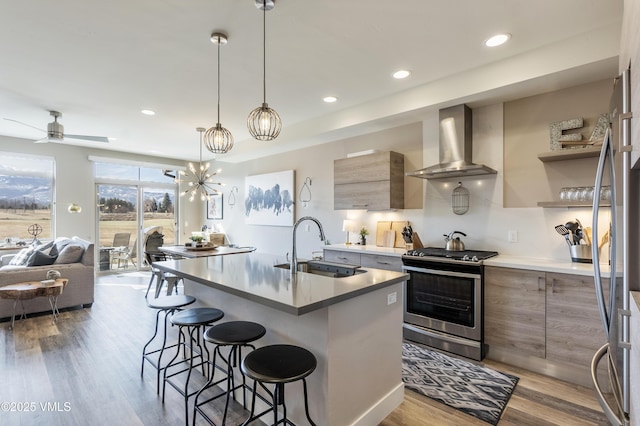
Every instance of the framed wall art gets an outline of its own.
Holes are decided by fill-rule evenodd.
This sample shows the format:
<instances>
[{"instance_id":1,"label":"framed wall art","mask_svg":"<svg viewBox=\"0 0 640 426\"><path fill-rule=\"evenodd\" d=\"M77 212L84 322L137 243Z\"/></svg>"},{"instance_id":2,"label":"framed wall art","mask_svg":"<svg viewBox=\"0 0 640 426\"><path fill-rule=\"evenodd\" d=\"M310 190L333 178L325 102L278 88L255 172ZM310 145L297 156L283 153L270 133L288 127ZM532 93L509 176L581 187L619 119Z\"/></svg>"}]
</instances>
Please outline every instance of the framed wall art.
<instances>
[{"instance_id":1,"label":"framed wall art","mask_svg":"<svg viewBox=\"0 0 640 426\"><path fill-rule=\"evenodd\" d=\"M210 196L210 198L207 202L207 219L223 219L223 194L214 194Z\"/></svg>"},{"instance_id":2,"label":"framed wall art","mask_svg":"<svg viewBox=\"0 0 640 426\"><path fill-rule=\"evenodd\" d=\"M293 226L294 222L294 170L285 171L251 176L245 177L245 198L244 202L246 223L256 225L287 226Z\"/></svg>"}]
</instances>

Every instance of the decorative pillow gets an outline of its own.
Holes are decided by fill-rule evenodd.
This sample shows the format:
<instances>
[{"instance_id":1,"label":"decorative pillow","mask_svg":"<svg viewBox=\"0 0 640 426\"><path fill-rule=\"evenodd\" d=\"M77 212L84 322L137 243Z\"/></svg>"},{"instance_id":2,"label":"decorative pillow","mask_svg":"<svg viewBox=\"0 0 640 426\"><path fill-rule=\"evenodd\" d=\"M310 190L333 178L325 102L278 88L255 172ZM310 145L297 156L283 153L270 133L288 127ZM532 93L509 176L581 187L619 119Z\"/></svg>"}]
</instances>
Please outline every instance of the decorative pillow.
<instances>
[{"instance_id":1,"label":"decorative pillow","mask_svg":"<svg viewBox=\"0 0 640 426\"><path fill-rule=\"evenodd\" d=\"M78 244L67 244L60 252L55 260L54 264L66 264L79 262L84 252L84 247Z\"/></svg>"},{"instance_id":2,"label":"decorative pillow","mask_svg":"<svg viewBox=\"0 0 640 426\"><path fill-rule=\"evenodd\" d=\"M64 249L64 247L72 242L72 240L68 238L64 237L58 237L54 242L49 253L52 256L58 256L60 252Z\"/></svg>"},{"instance_id":3,"label":"decorative pillow","mask_svg":"<svg viewBox=\"0 0 640 426\"><path fill-rule=\"evenodd\" d=\"M36 249L33 247L28 247L23 249L22 249L10 260L9 265L18 266L26 266L29 258Z\"/></svg>"},{"instance_id":4,"label":"decorative pillow","mask_svg":"<svg viewBox=\"0 0 640 426\"><path fill-rule=\"evenodd\" d=\"M27 266L36 266L51 265L56 261L56 256L51 256L42 251L35 250L29 258L27 262Z\"/></svg>"},{"instance_id":5,"label":"decorative pillow","mask_svg":"<svg viewBox=\"0 0 640 426\"><path fill-rule=\"evenodd\" d=\"M50 252L54 245L54 241L50 241L50 242L43 244L38 245L36 248L36 250L44 253L48 255L50 254Z\"/></svg>"}]
</instances>

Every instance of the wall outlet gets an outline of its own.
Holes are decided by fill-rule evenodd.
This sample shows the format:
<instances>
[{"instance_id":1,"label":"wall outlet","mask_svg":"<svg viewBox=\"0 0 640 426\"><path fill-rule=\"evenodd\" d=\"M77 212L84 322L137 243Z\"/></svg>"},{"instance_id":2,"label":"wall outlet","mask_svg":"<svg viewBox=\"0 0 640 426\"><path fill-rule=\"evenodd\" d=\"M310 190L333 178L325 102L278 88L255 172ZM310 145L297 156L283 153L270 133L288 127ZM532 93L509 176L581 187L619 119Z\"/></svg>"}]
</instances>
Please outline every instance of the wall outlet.
<instances>
[{"instance_id":1,"label":"wall outlet","mask_svg":"<svg viewBox=\"0 0 640 426\"><path fill-rule=\"evenodd\" d=\"M393 304L397 302L397 292L394 292L387 295L387 304L389 305Z\"/></svg>"},{"instance_id":2,"label":"wall outlet","mask_svg":"<svg viewBox=\"0 0 640 426\"><path fill-rule=\"evenodd\" d=\"M508 233L508 241L512 243L514 243L518 242L518 231L514 230L509 230Z\"/></svg>"}]
</instances>

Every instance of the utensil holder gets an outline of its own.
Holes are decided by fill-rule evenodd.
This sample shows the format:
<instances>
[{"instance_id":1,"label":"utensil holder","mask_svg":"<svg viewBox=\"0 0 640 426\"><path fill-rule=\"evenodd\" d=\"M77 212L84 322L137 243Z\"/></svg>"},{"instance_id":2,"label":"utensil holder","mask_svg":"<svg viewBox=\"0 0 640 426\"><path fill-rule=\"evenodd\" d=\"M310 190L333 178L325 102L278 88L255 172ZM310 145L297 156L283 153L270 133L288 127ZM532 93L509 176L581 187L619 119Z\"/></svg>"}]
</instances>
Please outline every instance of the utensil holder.
<instances>
[{"instance_id":1,"label":"utensil holder","mask_svg":"<svg viewBox=\"0 0 640 426\"><path fill-rule=\"evenodd\" d=\"M580 245L572 245L568 248L570 248L570 252L571 258L573 262L586 263L592 263L592 258L591 245L582 244Z\"/></svg>"}]
</instances>

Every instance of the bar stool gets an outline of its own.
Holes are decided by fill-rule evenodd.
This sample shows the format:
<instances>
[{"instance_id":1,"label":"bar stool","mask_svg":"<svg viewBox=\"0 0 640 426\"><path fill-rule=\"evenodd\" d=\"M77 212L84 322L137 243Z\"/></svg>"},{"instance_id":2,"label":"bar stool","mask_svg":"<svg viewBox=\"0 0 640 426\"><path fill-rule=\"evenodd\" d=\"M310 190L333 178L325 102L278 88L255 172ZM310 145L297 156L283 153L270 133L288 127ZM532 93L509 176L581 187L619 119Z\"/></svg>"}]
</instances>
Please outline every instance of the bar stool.
<instances>
[{"instance_id":1,"label":"bar stool","mask_svg":"<svg viewBox=\"0 0 640 426\"><path fill-rule=\"evenodd\" d=\"M185 409L185 424L188 425L188 399L199 391L197 390L189 392L189 383L193 369L201 365L203 375L209 377L209 371L205 372L205 367L210 359L208 349L201 344L200 332L205 326L217 321L224 317L224 312L218 309L205 307L203 308L193 308L182 311L175 314L171 317L171 323L179 328L178 340L176 353L166 366L164 370L164 376L162 396L162 402L164 403L167 382L184 397ZM187 371L187 377L183 388L171 378ZM180 347L184 348L182 353L186 353L187 339L188 334L189 357L175 363L180 353ZM168 373L169 369L183 363L190 364L186 368ZM196 358L200 358L200 362L196 364L193 363ZM194 345L199 349L194 354ZM206 360L202 354L206 351ZM186 327L187 333L183 333Z\"/></svg>"},{"instance_id":2,"label":"bar stool","mask_svg":"<svg viewBox=\"0 0 640 426\"><path fill-rule=\"evenodd\" d=\"M308 406L308 399L306 377L314 371L317 365L317 361L312 352L297 346L281 344L279 345L271 345L259 348L248 354L241 363L241 370L245 375L254 380L251 414L242 425L246 425L250 422L273 410L274 416L274 426L282 422L286 425L295 425L287 419L286 412L284 384L292 382L302 380L304 393L305 413L310 424L316 426L310 417ZM270 408L259 414L254 416L256 389L258 383L269 395L272 399ZM278 404L283 406L283 419L278 420ZM263 383L274 384L275 388L273 394Z\"/></svg>"},{"instance_id":3,"label":"bar stool","mask_svg":"<svg viewBox=\"0 0 640 426\"><path fill-rule=\"evenodd\" d=\"M174 289L177 295L177 285L183 278L169 272L165 272L153 266L153 262L170 260L165 253L159 252L145 252L145 256L151 268L151 276L145 295L146 299L153 285L154 279L156 282L155 297L158 298L160 294L163 285L166 280L167 283L167 296L171 295Z\"/></svg>"},{"instance_id":4,"label":"bar stool","mask_svg":"<svg viewBox=\"0 0 640 426\"><path fill-rule=\"evenodd\" d=\"M242 384L235 385L234 373L233 368L237 366L238 359L242 359L242 347L256 349L250 343L257 340L266 334L266 329L261 325L253 322L243 321L231 321L210 327L203 336L205 341L216 345L214 351L212 364L213 370L208 382L196 395L194 401L193 425L195 426L197 413L201 414L208 423L215 424L205 413L201 407L206 404L222 396L226 395L225 407L222 419L222 426L226 424L230 394L235 399L235 390L242 388L243 394L243 403L246 408L246 382L244 374L242 374ZM204 391L225 381L227 390L203 401L198 401ZM217 354L227 364L226 376L217 381L214 380L216 367L224 372L222 368L217 366L216 362ZM231 346L227 359L222 355L220 347Z\"/></svg>"},{"instance_id":5,"label":"bar stool","mask_svg":"<svg viewBox=\"0 0 640 426\"><path fill-rule=\"evenodd\" d=\"M187 295L179 295L175 296L168 296L157 298L147 302L147 306L153 309L157 309L154 334L148 342L144 345L142 353L141 378L144 373L145 360L149 362L156 370L157 395L159 393L160 374L167 367L162 365L162 358L165 350L178 345L172 345L167 347L167 323L168 317L176 311L184 307L192 304L196 301L195 297ZM162 312L164 315L164 326L162 346L158 349L147 352L147 348L158 335L159 317ZM154 359L154 354L159 354L156 361Z\"/></svg>"}]
</instances>

